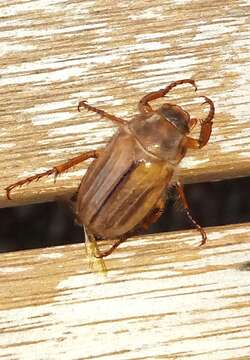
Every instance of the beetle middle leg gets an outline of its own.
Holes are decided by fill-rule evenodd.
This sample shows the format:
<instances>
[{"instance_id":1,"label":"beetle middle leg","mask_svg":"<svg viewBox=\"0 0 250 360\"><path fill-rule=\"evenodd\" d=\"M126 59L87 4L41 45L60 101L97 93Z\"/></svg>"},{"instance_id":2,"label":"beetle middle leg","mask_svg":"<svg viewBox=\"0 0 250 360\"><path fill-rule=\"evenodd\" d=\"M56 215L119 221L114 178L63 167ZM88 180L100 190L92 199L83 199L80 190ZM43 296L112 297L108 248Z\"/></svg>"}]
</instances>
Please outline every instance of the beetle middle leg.
<instances>
[{"instance_id":1,"label":"beetle middle leg","mask_svg":"<svg viewBox=\"0 0 250 360\"><path fill-rule=\"evenodd\" d=\"M90 105L84 100L82 101L80 101L78 105L78 111L80 111L80 108L83 107L89 111L92 111L110 120L116 124L121 126L122 125L126 125L127 123L127 121L123 119L108 113L102 110L97 108Z\"/></svg>"},{"instance_id":2,"label":"beetle middle leg","mask_svg":"<svg viewBox=\"0 0 250 360\"><path fill-rule=\"evenodd\" d=\"M7 198L10 200L10 192L15 188L22 185L27 184L33 181L38 181L40 178L54 174L56 181L56 177L60 174L72 167L90 158L97 158L100 154L101 150L93 150L81 154L73 158L62 164L55 166L52 168L46 171L29 177L12 184L5 188Z\"/></svg>"},{"instance_id":3,"label":"beetle middle leg","mask_svg":"<svg viewBox=\"0 0 250 360\"><path fill-rule=\"evenodd\" d=\"M166 196L164 195L159 199L154 207L151 211L146 217L143 221L141 225L145 230L152 224L158 220L164 211L165 206ZM126 240L129 235L124 235L119 239L114 242L114 243L108 250L101 252L96 253L96 257L99 258L107 257L109 255L122 243Z\"/></svg>"},{"instance_id":4,"label":"beetle middle leg","mask_svg":"<svg viewBox=\"0 0 250 360\"><path fill-rule=\"evenodd\" d=\"M125 241L126 241L127 237L125 236L122 237L115 241L113 245L108 249L104 251L101 252L100 249L95 255L95 257L98 258L103 258L109 256L119 245Z\"/></svg>"},{"instance_id":5,"label":"beetle middle leg","mask_svg":"<svg viewBox=\"0 0 250 360\"><path fill-rule=\"evenodd\" d=\"M164 211L166 204L166 194L159 199L154 207L146 217L143 222L142 225L142 227L146 230L148 229L150 225L155 223L162 215Z\"/></svg>"},{"instance_id":6,"label":"beetle middle leg","mask_svg":"<svg viewBox=\"0 0 250 360\"><path fill-rule=\"evenodd\" d=\"M200 246L201 245L205 244L207 240L207 236L205 230L195 221L190 213L190 209L184 192L184 189L181 183L179 182L178 181L175 185L175 187L181 201L187 216L188 216L189 219L200 233L201 233L202 239Z\"/></svg>"},{"instance_id":7,"label":"beetle middle leg","mask_svg":"<svg viewBox=\"0 0 250 360\"><path fill-rule=\"evenodd\" d=\"M171 83L163 89L157 90L159 91L152 92L146 95L140 100L138 105L139 111L143 114L154 111L153 110L152 108L149 104L149 102L165 96L171 89L179 85L184 84L191 84L195 89L196 92L197 88L197 87L194 80L190 79L185 79L181 80L175 81Z\"/></svg>"}]
</instances>

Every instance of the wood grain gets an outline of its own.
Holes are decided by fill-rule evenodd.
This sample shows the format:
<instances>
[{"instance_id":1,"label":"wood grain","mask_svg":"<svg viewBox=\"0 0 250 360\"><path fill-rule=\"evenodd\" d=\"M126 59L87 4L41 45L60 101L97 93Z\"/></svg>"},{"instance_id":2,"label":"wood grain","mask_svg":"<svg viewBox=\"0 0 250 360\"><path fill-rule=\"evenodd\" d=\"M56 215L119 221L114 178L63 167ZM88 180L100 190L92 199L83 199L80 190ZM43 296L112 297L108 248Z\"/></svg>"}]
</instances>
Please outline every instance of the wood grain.
<instances>
[{"instance_id":1,"label":"wood grain","mask_svg":"<svg viewBox=\"0 0 250 360\"><path fill-rule=\"evenodd\" d=\"M83 245L78 245L19 252L0 255L0 301L1 305L0 338L0 359L125 359L197 359L201 360L214 359L250 359L250 275L250 223L208 229L209 243L203 247L197 247L200 238L196 231L177 232L129 239L106 260L109 272L107 277L102 277L89 271Z\"/></svg>"},{"instance_id":2,"label":"wood grain","mask_svg":"<svg viewBox=\"0 0 250 360\"><path fill-rule=\"evenodd\" d=\"M84 151L104 146L114 131L113 125L87 112L77 113L77 105L80 99L87 99L91 104L128 119L135 114L138 100L147 92L159 89L174 80L185 78L196 79L199 90L198 95L207 95L215 101L216 115L210 144L203 151L194 151L184 160L180 169L180 175L185 182L207 181L249 175L250 167L249 73L249 2L244 0L226 0L205 2L201 0L137 1L106 2L100 0L76 1L67 0L45 1L13 0L0 4L1 15L0 90L0 123L1 135L0 152L2 171L0 182L0 207L53 199L57 195L70 194L76 190L87 163L77 167L63 176L54 184L52 177L24 187L13 194L14 202L7 202L3 188L19 179L51 167ZM200 107L201 99L195 97L192 89L184 86L171 94L170 99L181 104L195 115L202 117L208 109Z\"/></svg>"},{"instance_id":3,"label":"wood grain","mask_svg":"<svg viewBox=\"0 0 250 360\"><path fill-rule=\"evenodd\" d=\"M128 119L136 113L138 100L147 92L161 88L173 80L191 78L196 79L199 90L196 96L190 86L177 89L168 97L174 102L181 104L195 116L203 117L207 110L197 95L208 95L215 102L216 114L211 142L204 150L190 152L179 170L184 182L210 181L250 175L249 64L249 2L245 0L200 1L180 0L158 1L154 0L124 1L116 2L96 0L81 1L10 0L0 4L0 36L1 40L0 61L0 155L2 170L0 181L0 207L50 200L59 195L72 194L76 189L88 163L80 165L59 178L55 184L51 177L15 191L12 203L6 200L4 188L17 180L53 166L87 150L103 147L116 129L111 124L90 113L77 113L77 103L85 98L91 104ZM250 359L250 316L249 247L250 223L208 229L209 243L205 248L196 247L200 237L194 230L129 239L106 262L109 269L108 278L103 278L90 272L82 245L0 254L0 359L7 359L161 359Z\"/></svg>"}]
</instances>

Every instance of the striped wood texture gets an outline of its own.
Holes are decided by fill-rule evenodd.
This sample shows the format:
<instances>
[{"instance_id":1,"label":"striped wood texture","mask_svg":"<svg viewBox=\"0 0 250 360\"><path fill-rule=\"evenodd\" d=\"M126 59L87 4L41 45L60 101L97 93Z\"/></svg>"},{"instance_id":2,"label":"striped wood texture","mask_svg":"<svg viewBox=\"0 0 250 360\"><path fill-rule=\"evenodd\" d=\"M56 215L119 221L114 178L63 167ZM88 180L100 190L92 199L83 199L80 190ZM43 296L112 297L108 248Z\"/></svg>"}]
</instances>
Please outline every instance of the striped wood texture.
<instances>
[{"instance_id":1,"label":"striped wood texture","mask_svg":"<svg viewBox=\"0 0 250 360\"><path fill-rule=\"evenodd\" d=\"M147 92L158 89L176 79L191 78L197 80L200 95L206 95L215 101L216 114L211 142L202 151L191 151L181 165L180 174L184 182L210 181L250 175L249 62L249 0L200 1L180 0L157 1L153 0L124 1L78 0L10 0L0 4L1 27L0 70L0 152L2 171L0 182L0 207L50 200L56 196L74 193L88 164L82 164L64 175L54 184L52 177L15 191L12 203L6 201L4 187L17 180L48 168L84 151L104 146L115 130L112 124L86 112L78 113L76 109L79 100L87 99L89 103L128 119L135 114L138 100ZM197 248L198 235L192 231L150 236L129 240L107 260L109 274L107 279L89 272L81 245L6 254L1 255L0 312L0 359L161 359L250 359L249 260L249 243L250 223L232 226L208 229L210 242L206 248ZM174 90L169 98L188 109L194 116L203 116L207 109L200 106L200 100L188 86Z\"/></svg>"},{"instance_id":2,"label":"striped wood texture","mask_svg":"<svg viewBox=\"0 0 250 360\"><path fill-rule=\"evenodd\" d=\"M181 165L180 174L185 182L207 181L249 175L250 171L249 156L250 152L249 87L250 72L249 61L249 3L245 1L220 1L220 7L217 1L120 1L115 5L110 1L29 1L13 0L0 5L1 14L0 101L1 116L0 121L1 136L0 153L3 172L0 181L0 207L49 200L59 194L69 194L75 191L87 165L83 164L65 174L54 184L53 177L24 187L13 195L15 201L7 202L3 188L24 177L49 168L86 150L103 147L115 130L111 123L85 111L79 114L76 107L80 99L87 99L89 103L128 119L137 112L137 102L145 93L156 90L177 79L192 78L196 80L199 90L198 95L207 95L215 102L216 114L211 142L203 150L190 152ZM192 87L184 86L173 91L168 98L186 107L193 115L203 117L207 109L199 104L203 101L194 94Z\"/></svg>"},{"instance_id":3,"label":"striped wood texture","mask_svg":"<svg viewBox=\"0 0 250 360\"><path fill-rule=\"evenodd\" d=\"M249 275L250 265L250 223L242 225L212 228L208 230L209 244L202 248L196 246L200 239L195 231L172 233L130 239L108 258L106 262L109 272L106 278L90 272L84 253L83 245L77 245L4 254L0 257L0 301L1 305L0 338L0 359L111 359L115 360L134 359L197 359L201 360L214 359L250 359L250 279Z\"/></svg>"}]
</instances>

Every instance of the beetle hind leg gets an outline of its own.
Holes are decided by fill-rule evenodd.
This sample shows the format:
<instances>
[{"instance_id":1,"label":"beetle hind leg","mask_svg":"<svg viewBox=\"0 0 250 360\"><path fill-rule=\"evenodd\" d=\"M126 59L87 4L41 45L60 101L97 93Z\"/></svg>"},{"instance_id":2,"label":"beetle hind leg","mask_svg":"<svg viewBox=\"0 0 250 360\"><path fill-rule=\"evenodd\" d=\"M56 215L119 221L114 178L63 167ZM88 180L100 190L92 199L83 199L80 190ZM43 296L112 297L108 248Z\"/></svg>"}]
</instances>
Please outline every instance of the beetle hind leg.
<instances>
[{"instance_id":1,"label":"beetle hind leg","mask_svg":"<svg viewBox=\"0 0 250 360\"><path fill-rule=\"evenodd\" d=\"M183 187L178 181L175 185L176 190L182 203L184 210L187 216L192 223L200 233L202 237L202 242L201 240L200 246L206 243L207 239L207 236L205 231L193 218L190 212L190 210L184 191Z\"/></svg>"},{"instance_id":2,"label":"beetle hind leg","mask_svg":"<svg viewBox=\"0 0 250 360\"><path fill-rule=\"evenodd\" d=\"M25 184L29 184L30 182L37 181L43 177L48 176L54 174L56 181L56 177L70 168L90 158L96 158L100 155L100 151L94 150L93 150L81 154L73 158L62 164L55 166L52 168L46 171L26 178L22 180L16 182L12 184L5 188L7 198L11 201L10 193L13 189L19 186L21 186Z\"/></svg>"}]
</instances>

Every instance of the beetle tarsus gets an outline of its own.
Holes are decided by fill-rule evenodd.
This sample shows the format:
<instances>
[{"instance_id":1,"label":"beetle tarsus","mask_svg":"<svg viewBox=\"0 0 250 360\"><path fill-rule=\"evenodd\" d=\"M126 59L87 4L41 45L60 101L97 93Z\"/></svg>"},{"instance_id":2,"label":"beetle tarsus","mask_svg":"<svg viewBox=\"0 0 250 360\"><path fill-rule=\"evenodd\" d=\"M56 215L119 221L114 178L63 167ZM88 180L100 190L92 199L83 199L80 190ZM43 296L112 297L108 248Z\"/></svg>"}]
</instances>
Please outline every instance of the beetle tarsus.
<instances>
[{"instance_id":1,"label":"beetle tarsus","mask_svg":"<svg viewBox=\"0 0 250 360\"><path fill-rule=\"evenodd\" d=\"M207 236L205 230L195 221L190 212L190 210L185 194L183 186L180 182L175 183L175 187L176 189L183 206L183 208L187 216L192 223L200 233L202 237L202 242L201 240L200 246L206 243L207 239Z\"/></svg>"},{"instance_id":2,"label":"beetle tarsus","mask_svg":"<svg viewBox=\"0 0 250 360\"><path fill-rule=\"evenodd\" d=\"M11 200L10 196L10 192L15 188L19 186L21 186L25 184L28 184L33 181L38 181L43 177L55 174L54 182L55 182L58 175L64 172L70 168L90 158L97 158L100 154L101 150L92 150L87 152L86 152L79 155L73 158L62 164L56 166L46 171L29 177L12 184L6 188L5 189L6 193L6 197L10 200Z\"/></svg>"},{"instance_id":3,"label":"beetle tarsus","mask_svg":"<svg viewBox=\"0 0 250 360\"><path fill-rule=\"evenodd\" d=\"M82 100L84 101L80 101L78 105L78 109L80 112L80 108L83 107L89 111L95 112L96 113L110 120L116 124L121 126L122 125L126 125L127 123L127 121L123 119L108 113L103 110L99 109L88 104L86 100Z\"/></svg>"},{"instance_id":4,"label":"beetle tarsus","mask_svg":"<svg viewBox=\"0 0 250 360\"><path fill-rule=\"evenodd\" d=\"M139 110L142 114L147 113L153 111L152 107L149 104L149 102L160 98L166 96L167 93L175 87L179 85L185 84L189 84L193 86L195 90L196 91L197 91L197 87L195 81L192 79L181 79L183 80L174 81L164 88L154 92L152 92L146 95L139 101L138 108Z\"/></svg>"},{"instance_id":5,"label":"beetle tarsus","mask_svg":"<svg viewBox=\"0 0 250 360\"><path fill-rule=\"evenodd\" d=\"M11 200L10 194L10 190L11 191L13 187L12 186L8 186L10 187L6 187L4 190L6 191L6 196L8 200Z\"/></svg>"},{"instance_id":6,"label":"beetle tarsus","mask_svg":"<svg viewBox=\"0 0 250 360\"><path fill-rule=\"evenodd\" d=\"M171 83L167 86L163 90L165 94L164 96L171 90L175 87L183 84L189 84L193 86L195 91L197 91L197 89L198 89L196 85L195 80L191 79L185 79L181 80L175 81Z\"/></svg>"},{"instance_id":7,"label":"beetle tarsus","mask_svg":"<svg viewBox=\"0 0 250 360\"><path fill-rule=\"evenodd\" d=\"M202 240L200 244L199 245L199 246L203 246L207 241L207 236L203 228L201 228L200 233L201 231L202 239Z\"/></svg>"},{"instance_id":8,"label":"beetle tarsus","mask_svg":"<svg viewBox=\"0 0 250 360\"><path fill-rule=\"evenodd\" d=\"M212 100L205 96L201 97L205 99L205 102L201 105L205 104L209 104L210 108L209 112L206 118L204 119L199 120L201 126L199 138L195 139L191 137L186 137L186 147L192 149L200 149L205 146L208 142L209 141L212 130L213 120L215 112L215 109L214 104Z\"/></svg>"},{"instance_id":9,"label":"beetle tarsus","mask_svg":"<svg viewBox=\"0 0 250 360\"><path fill-rule=\"evenodd\" d=\"M84 100L80 101L77 108L80 113L80 110L81 106L84 106L81 104L85 104L87 101L88 100Z\"/></svg>"},{"instance_id":10,"label":"beetle tarsus","mask_svg":"<svg viewBox=\"0 0 250 360\"><path fill-rule=\"evenodd\" d=\"M100 253L100 249L95 255L96 258L103 258L108 256L122 243L128 238L126 237L122 236L124 237L122 237L115 242L108 250L101 252Z\"/></svg>"},{"instance_id":11,"label":"beetle tarsus","mask_svg":"<svg viewBox=\"0 0 250 360\"><path fill-rule=\"evenodd\" d=\"M214 116L215 110L214 104L212 100L205 96L200 96L206 100L202 103L202 105L207 104L209 104L210 108L209 112L207 116L202 122L210 122L210 124Z\"/></svg>"}]
</instances>

